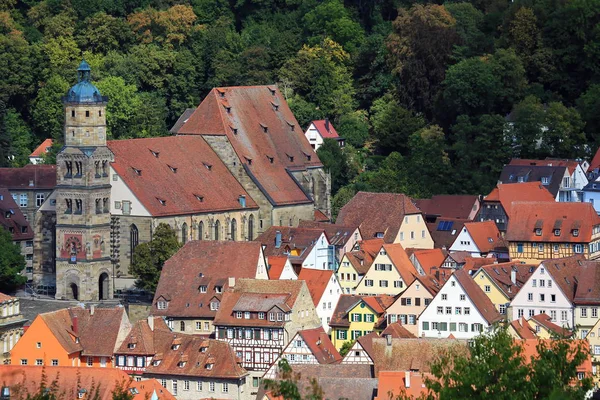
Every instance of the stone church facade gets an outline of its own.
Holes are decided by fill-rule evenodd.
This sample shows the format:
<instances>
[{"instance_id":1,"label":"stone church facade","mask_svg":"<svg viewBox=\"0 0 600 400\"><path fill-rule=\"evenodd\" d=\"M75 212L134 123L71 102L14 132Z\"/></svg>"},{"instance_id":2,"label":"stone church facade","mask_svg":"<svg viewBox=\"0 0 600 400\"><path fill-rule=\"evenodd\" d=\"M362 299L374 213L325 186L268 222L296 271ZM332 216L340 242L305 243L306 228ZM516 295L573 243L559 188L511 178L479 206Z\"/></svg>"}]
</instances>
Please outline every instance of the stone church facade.
<instances>
[{"instance_id":1,"label":"stone church facade","mask_svg":"<svg viewBox=\"0 0 600 400\"><path fill-rule=\"evenodd\" d=\"M171 225L182 243L191 240L223 240L242 241L253 240L270 227L276 225L298 226L300 220L313 220L316 210L330 216L330 177L308 142L279 90L273 86L215 88L197 108L183 115L172 130L174 136L106 141L106 99L91 82L89 66L83 61L78 71L79 81L64 98L65 124L65 146L57 156L57 189L38 211L34 252L39 255L34 262L34 283L56 287L56 299L100 300L112 298L114 289L123 289L134 284L129 271L136 245L150 241L158 223Z\"/></svg>"}]
</instances>

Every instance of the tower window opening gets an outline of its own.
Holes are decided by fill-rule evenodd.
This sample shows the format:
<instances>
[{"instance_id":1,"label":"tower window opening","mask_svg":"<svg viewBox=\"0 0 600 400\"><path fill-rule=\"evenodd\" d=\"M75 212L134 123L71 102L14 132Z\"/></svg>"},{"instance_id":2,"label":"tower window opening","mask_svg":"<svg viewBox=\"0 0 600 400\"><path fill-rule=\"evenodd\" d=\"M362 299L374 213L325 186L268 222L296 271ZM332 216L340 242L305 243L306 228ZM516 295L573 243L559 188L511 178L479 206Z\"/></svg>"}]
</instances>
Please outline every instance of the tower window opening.
<instances>
[{"instance_id":1,"label":"tower window opening","mask_svg":"<svg viewBox=\"0 0 600 400\"><path fill-rule=\"evenodd\" d=\"M90 115L90 114L89 110L86 110L86 117L89 117Z\"/></svg>"},{"instance_id":2,"label":"tower window opening","mask_svg":"<svg viewBox=\"0 0 600 400\"><path fill-rule=\"evenodd\" d=\"M101 117L102 116L102 112L100 109L98 112L98 116Z\"/></svg>"},{"instance_id":3,"label":"tower window opening","mask_svg":"<svg viewBox=\"0 0 600 400\"><path fill-rule=\"evenodd\" d=\"M76 199L75 202L75 214L82 214L82 200L80 199Z\"/></svg>"},{"instance_id":4,"label":"tower window opening","mask_svg":"<svg viewBox=\"0 0 600 400\"><path fill-rule=\"evenodd\" d=\"M69 178L72 177L72 163L71 161L67 161L65 162L66 170L67 170L66 173L65 178Z\"/></svg>"},{"instance_id":5,"label":"tower window opening","mask_svg":"<svg viewBox=\"0 0 600 400\"><path fill-rule=\"evenodd\" d=\"M71 110L71 117L74 118L75 116L75 110Z\"/></svg>"}]
</instances>

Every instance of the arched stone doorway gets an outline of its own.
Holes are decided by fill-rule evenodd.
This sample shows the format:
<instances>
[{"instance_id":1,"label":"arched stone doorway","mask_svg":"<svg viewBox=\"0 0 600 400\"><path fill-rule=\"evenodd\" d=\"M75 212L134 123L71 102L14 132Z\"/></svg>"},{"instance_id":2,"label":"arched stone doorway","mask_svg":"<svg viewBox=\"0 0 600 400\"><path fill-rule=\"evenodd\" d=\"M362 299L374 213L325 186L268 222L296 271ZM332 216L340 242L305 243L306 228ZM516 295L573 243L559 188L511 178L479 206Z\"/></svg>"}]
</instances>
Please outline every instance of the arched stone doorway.
<instances>
[{"instance_id":1,"label":"arched stone doorway","mask_svg":"<svg viewBox=\"0 0 600 400\"><path fill-rule=\"evenodd\" d=\"M72 283L69 285L69 289L67 294L69 299L78 300L79 300L79 289L77 284L76 283Z\"/></svg>"},{"instance_id":2,"label":"arched stone doorway","mask_svg":"<svg viewBox=\"0 0 600 400\"><path fill-rule=\"evenodd\" d=\"M98 290L99 296L99 300L106 300L110 298L109 293L109 278L108 274L105 272L100 275L98 284L99 286Z\"/></svg>"}]
</instances>

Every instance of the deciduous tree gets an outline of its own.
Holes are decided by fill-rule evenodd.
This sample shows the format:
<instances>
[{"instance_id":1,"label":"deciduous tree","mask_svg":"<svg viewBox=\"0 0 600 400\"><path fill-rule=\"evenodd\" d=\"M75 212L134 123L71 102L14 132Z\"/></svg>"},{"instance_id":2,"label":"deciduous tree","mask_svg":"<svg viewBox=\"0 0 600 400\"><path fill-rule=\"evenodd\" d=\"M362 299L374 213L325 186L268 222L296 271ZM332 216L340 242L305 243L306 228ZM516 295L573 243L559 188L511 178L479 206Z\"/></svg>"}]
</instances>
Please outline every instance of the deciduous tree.
<instances>
[{"instance_id":1,"label":"deciduous tree","mask_svg":"<svg viewBox=\"0 0 600 400\"><path fill-rule=\"evenodd\" d=\"M26 266L25 258L21 253L21 249L19 245L13 243L11 234L3 227L0 227L0 249L3 249L0 252L0 292L11 292L19 286L25 283L27 280L26 276L20 274Z\"/></svg>"}]
</instances>

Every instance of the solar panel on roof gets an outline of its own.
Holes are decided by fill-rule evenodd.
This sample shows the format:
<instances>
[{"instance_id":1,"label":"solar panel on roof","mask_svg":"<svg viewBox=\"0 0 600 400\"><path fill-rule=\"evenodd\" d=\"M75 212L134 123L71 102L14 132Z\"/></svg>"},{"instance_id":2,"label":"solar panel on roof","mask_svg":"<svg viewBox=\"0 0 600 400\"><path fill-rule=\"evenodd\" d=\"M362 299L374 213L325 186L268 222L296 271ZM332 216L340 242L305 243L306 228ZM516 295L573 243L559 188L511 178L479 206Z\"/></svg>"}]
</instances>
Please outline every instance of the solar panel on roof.
<instances>
[{"instance_id":1,"label":"solar panel on roof","mask_svg":"<svg viewBox=\"0 0 600 400\"><path fill-rule=\"evenodd\" d=\"M449 231L451 230L453 225L453 221L440 221L438 224L437 230L440 231Z\"/></svg>"}]
</instances>

